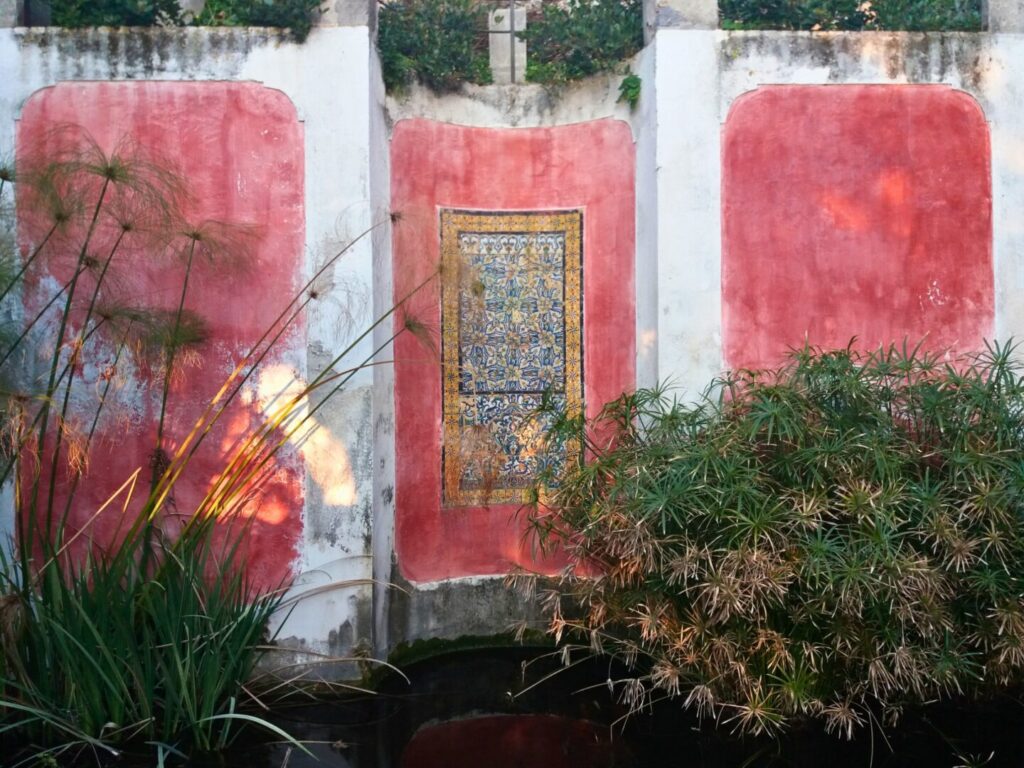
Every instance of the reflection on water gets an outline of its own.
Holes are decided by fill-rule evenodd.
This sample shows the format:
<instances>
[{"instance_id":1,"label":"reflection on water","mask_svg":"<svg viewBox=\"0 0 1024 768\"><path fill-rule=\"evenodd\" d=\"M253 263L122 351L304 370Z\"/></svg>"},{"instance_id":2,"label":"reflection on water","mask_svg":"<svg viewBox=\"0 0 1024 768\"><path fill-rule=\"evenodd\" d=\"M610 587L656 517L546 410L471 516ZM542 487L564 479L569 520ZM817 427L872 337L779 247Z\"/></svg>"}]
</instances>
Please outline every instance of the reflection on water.
<instances>
[{"instance_id":1,"label":"reflection on water","mask_svg":"<svg viewBox=\"0 0 1024 768\"><path fill-rule=\"evenodd\" d=\"M410 682L394 677L384 682L378 695L295 706L276 711L271 719L306 744L312 757L284 744L261 744L255 731L246 731L229 753L209 761L189 761L190 768L600 768L739 768L950 768L957 765L1024 766L1024 712L1018 691L982 702L957 702L905 712L899 727L881 734L864 730L850 743L827 735L818 727L791 730L775 740L732 738L727 725L700 724L681 711L679 700L656 703L645 715L622 720L626 712L609 693L608 680L623 674L605 662L591 661L563 670L551 655L519 648L455 653L435 657L405 669ZM152 768L152 747L141 760L117 760L118 768ZM6 764L4 746L0 741L0 765Z\"/></svg>"},{"instance_id":2,"label":"reflection on water","mask_svg":"<svg viewBox=\"0 0 1024 768\"><path fill-rule=\"evenodd\" d=\"M597 674L594 665L581 665L562 672L557 660L526 649L505 649L494 651L465 652L437 657L406 669L410 683L395 677L386 682L378 696L299 708L281 713L278 724L307 741L317 760L281 745L275 746L259 765L279 768L287 757L289 768L335 767L370 768L492 768L586 766L597 768L628 768L644 765L635 758L621 732L610 725L625 712L608 698L606 666Z\"/></svg>"},{"instance_id":3,"label":"reflection on water","mask_svg":"<svg viewBox=\"0 0 1024 768\"><path fill-rule=\"evenodd\" d=\"M626 710L610 695L607 679L621 675L606 662L591 661L562 671L556 660L521 648L457 653L431 659L406 670L411 684L393 679L376 698L317 706L284 713L279 721L286 729L314 742L310 747L319 761L277 745L260 762L236 763L271 768L479 768L636 768L682 766L692 768L948 768L955 765L1024 766L1024 714L1019 691L984 702L959 702L906 712L899 726L883 735L865 730L849 743L825 734L820 727L791 730L777 739L733 738L727 725L701 724L682 712L679 700L656 703L644 716L623 719Z\"/></svg>"},{"instance_id":4,"label":"reflection on water","mask_svg":"<svg viewBox=\"0 0 1024 768\"><path fill-rule=\"evenodd\" d=\"M621 740L612 741L608 728L589 722L548 715L487 715L424 726L402 750L398 768L527 768L571 768L582 765L597 768L634 765L628 758L628 750Z\"/></svg>"}]
</instances>

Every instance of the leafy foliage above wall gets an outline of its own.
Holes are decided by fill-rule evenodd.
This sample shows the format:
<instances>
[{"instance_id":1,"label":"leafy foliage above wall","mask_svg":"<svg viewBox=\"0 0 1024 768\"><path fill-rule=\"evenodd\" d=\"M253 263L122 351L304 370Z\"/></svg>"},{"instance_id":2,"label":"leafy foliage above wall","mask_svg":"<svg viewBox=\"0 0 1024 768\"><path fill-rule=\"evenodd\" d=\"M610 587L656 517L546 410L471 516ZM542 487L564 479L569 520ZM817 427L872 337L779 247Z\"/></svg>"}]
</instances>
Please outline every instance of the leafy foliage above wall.
<instances>
[{"instance_id":1,"label":"leafy foliage above wall","mask_svg":"<svg viewBox=\"0 0 1024 768\"><path fill-rule=\"evenodd\" d=\"M378 46L382 61L385 83L389 90L401 89L416 80L437 92L455 90L464 82L483 84L491 82L488 55L487 13L489 9L501 6L479 0L388 0L380 8ZM570 0L566 5L545 4L538 13L530 15L526 30L517 34L528 46L527 81L548 84L563 83L617 68L644 45L641 0L599 0L593 3Z\"/></svg>"},{"instance_id":2,"label":"leafy foliage above wall","mask_svg":"<svg viewBox=\"0 0 1024 768\"><path fill-rule=\"evenodd\" d=\"M103 26L150 26L159 23L176 23L182 18L178 0L50 0L51 21L55 26L70 27Z\"/></svg>"},{"instance_id":3,"label":"leafy foliage above wall","mask_svg":"<svg viewBox=\"0 0 1024 768\"><path fill-rule=\"evenodd\" d=\"M569 0L568 4L545 4L539 17L530 20L525 31L518 35L527 42L528 60L526 76L530 82L559 83L578 79L619 67L622 61L634 55L643 47L643 26L642 5L640 0L603 0L596 2Z\"/></svg>"},{"instance_id":4,"label":"leafy foliage above wall","mask_svg":"<svg viewBox=\"0 0 1024 768\"><path fill-rule=\"evenodd\" d=\"M456 90L463 82L482 84L492 82L488 55L487 26L487 7L475 0L392 0L380 6L378 42L385 84L388 90L400 90L417 80L437 92Z\"/></svg>"},{"instance_id":5,"label":"leafy foliage above wall","mask_svg":"<svg viewBox=\"0 0 1024 768\"><path fill-rule=\"evenodd\" d=\"M194 24L204 26L260 26L289 28L298 41L304 40L308 35L312 27L314 16L320 5L320 0L274 0L270 3L265 0L207 0L204 9L195 17Z\"/></svg>"},{"instance_id":6,"label":"leafy foliage above wall","mask_svg":"<svg viewBox=\"0 0 1024 768\"><path fill-rule=\"evenodd\" d=\"M206 26L264 26L290 29L297 41L304 41L311 29L321 0L207 0L204 9L194 16L183 13L179 0L50 0L50 23L61 27L182 25L186 24Z\"/></svg>"},{"instance_id":7,"label":"leafy foliage above wall","mask_svg":"<svg viewBox=\"0 0 1024 768\"><path fill-rule=\"evenodd\" d=\"M721 26L726 29L859 30L934 30L967 31L981 29L981 0L719 0Z\"/></svg>"}]
</instances>

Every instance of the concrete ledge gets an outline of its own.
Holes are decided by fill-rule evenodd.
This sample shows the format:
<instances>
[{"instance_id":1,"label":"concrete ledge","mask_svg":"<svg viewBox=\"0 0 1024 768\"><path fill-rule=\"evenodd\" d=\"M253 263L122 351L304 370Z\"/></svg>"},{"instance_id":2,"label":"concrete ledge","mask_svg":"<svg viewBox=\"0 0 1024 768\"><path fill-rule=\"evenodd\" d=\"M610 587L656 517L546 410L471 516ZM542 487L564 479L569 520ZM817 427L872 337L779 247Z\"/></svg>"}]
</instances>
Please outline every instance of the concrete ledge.
<instances>
[{"instance_id":1,"label":"concrete ledge","mask_svg":"<svg viewBox=\"0 0 1024 768\"><path fill-rule=\"evenodd\" d=\"M13 27L21 25L24 21L24 0L0 0L0 28L5 27Z\"/></svg>"},{"instance_id":2,"label":"concrete ledge","mask_svg":"<svg viewBox=\"0 0 1024 768\"><path fill-rule=\"evenodd\" d=\"M1024 33L1024 3L1019 0L983 0L983 22L989 32L1002 33Z\"/></svg>"},{"instance_id":3,"label":"concrete ledge","mask_svg":"<svg viewBox=\"0 0 1024 768\"><path fill-rule=\"evenodd\" d=\"M717 0L644 0L644 12L645 42L649 42L657 29L680 29L699 30L717 29L719 24L718 4Z\"/></svg>"},{"instance_id":4,"label":"concrete ledge","mask_svg":"<svg viewBox=\"0 0 1024 768\"><path fill-rule=\"evenodd\" d=\"M405 582L396 574L395 580L403 589L392 589L387 621L387 638L378 638L388 654L400 644L429 639L453 640L465 636L484 636L514 632L520 623L525 623L530 629L543 631L547 622L538 600L526 601L519 592L506 586L502 577L460 579L415 586ZM543 580L537 585L542 588L550 583Z\"/></svg>"},{"instance_id":5,"label":"concrete ledge","mask_svg":"<svg viewBox=\"0 0 1024 768\"><path fill-rule=\"evenodd\" d=\"M528 83L509 85L465 85L457 92L438 95L418 84L411 86L404 93L387 96L387 112L391 124L410 118L427 118L439 121L481 127L532 127L569 124L610 117L630 121L632 116L627 105L619 101L619 86L622 80L621 73L603 73L586 79L559 87Z\"/></svg>"},{"instance_id":6,"label":"concrete ledge","mask_svg":"<svg viewBox=\"0 0 1024 768\"><path fill-rule=\"evenodd\" d=\"M377 9L377 0L326 0L320 4L320 14L313 20L316 26L367 26L376 31Z\"/></svg>"}]
</instances>

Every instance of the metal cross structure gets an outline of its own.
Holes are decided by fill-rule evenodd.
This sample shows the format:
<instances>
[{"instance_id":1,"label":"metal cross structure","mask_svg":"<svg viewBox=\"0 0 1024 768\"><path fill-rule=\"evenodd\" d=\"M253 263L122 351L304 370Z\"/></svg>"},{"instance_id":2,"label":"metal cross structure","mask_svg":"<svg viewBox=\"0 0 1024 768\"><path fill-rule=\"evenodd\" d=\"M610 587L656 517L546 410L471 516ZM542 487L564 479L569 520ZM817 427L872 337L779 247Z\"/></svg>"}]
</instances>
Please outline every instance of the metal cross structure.
<instances>
[{"instance_id":1,"label":"metal cross structure","mask_svg":"<svg viewBox=\"0 0 1024 768\"><path fill-rule=\"evenodd\" d=\"M515 4L516 0L509 0L509 20L510 50L510 70L511 74L510 78L512 83L516 82L516 44Z\"/></svg>"},{"instance_id":2,"label":"metal cross structure","mask_svg":"<svg viewBox=\"0 0 1024 768\"><path fill-rule=\"evenodd\" d=\"M495 82L504 83L514 83L522 80L526 70L525 43L516 36L526 27L525 6L516 0L496 0L488 17L488 29L490 44L490 61ZM522 20L517 20L517 15L520 11L523 15Z\"/></svg>"}]
</instances>

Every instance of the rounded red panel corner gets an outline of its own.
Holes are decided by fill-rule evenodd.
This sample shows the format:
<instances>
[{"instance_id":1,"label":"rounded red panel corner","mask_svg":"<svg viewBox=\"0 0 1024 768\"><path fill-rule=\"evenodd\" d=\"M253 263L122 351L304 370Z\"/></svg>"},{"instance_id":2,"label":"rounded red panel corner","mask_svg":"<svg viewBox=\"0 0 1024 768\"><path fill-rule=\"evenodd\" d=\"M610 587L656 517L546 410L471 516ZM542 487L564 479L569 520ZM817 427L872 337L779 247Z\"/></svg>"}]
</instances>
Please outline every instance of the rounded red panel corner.
<instances>
[{"instance_id":1,"label":"rounded red panel corner","mask_svg":"<svg viewBox=\"0 0 1024 768\"><path fill-rule=\"evenodd\" d=\"M100 151L140 157L140 173L148 167L177 171L185 187L184 215L198 227L224 227L224 247L196 264L186 304L204 317L209 337L186 375L172 383L171 407L175 414L165 433L172 444L185 436L242 356L301 283L305 244L304 133L293 103L283 92L254 83L171 81L114 81L110 82L65 82L39 90L26 101L17 128L17 160L29 161L51 141L93 143ZM274 589L291 576L302 535L303 475L301 454L286 445L253 506L244 510L251 528L240 546L253 588ZM125 417L103 423L90 449L90 478L76 490L71 522L84 522L135 470L147 477L154 444L158 405L146 370L137 371ZM225 466L224 452L263 419L258 403L234 403L190 463L188 481L175 485L176 503L181 510L193 508ZM118 283L126 297L143 297L149 306L173 307L180 290L181 268L173 259L147 259L135 262ZM264 362L263 370L278 366L282 377L291 371L289 355L302 347L303 328L296 326ZM90 522L96 541L110 540L123 526L118 512ZM57 272L65 267L56 262L42 267ZM29 288L25 302L39 301ZM242 276L246 289L236 290Z\"/></svg>"},{"instance_id":2,"label":"rounded red panel corner","mask_svg":"<svg viewBox=\"0 0 1024 768\"><path fill-rule=\"evenodd\" d=\"M994 330L990 132L980 105L969 95L945 86L875 85L765 86L735 101L723 130L723 256L722 269L724 357L730 368L777 366L790 346L846 347L855 336L860 348L922 340L935 352L976 349Z\"/></svg>"}]
</instances>

